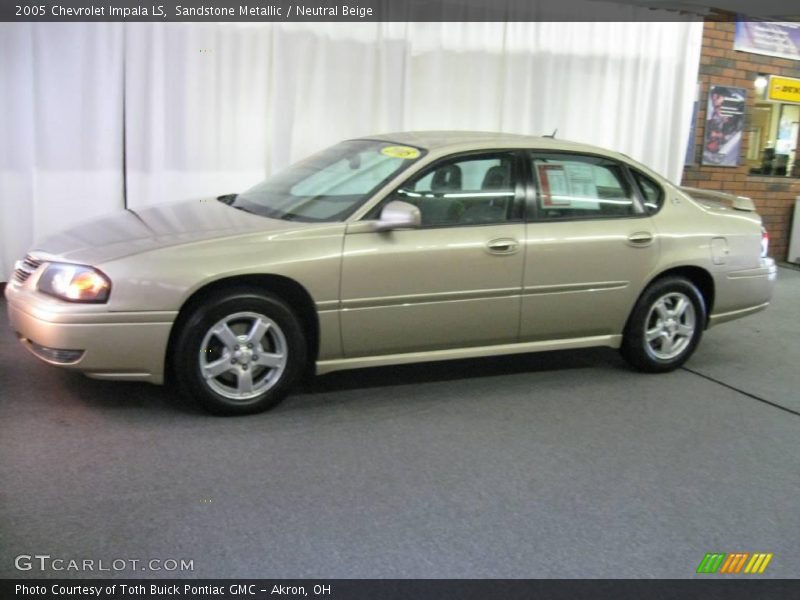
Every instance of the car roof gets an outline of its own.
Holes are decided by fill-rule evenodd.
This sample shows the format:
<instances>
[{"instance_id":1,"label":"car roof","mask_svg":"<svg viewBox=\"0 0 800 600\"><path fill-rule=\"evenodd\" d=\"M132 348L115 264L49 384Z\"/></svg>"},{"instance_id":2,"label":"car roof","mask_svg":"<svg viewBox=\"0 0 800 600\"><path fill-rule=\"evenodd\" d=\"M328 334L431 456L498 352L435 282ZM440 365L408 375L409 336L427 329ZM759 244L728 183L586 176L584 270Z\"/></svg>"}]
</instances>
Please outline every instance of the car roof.
<instances>
[{"instance_id":1,"label":"car roof","mask_svg":"<svg viewBox=\"0 0 800 600\"><path fill-rule=\"evenodd\" d=\"M368 136L360 139L375 140L413 146L434 152L479 149L502 148L533 148L549 150L565 150L580 151L619 157L624 155L600 147L549 137L524 135L496 132L451 130L453 131L417 131L399 132Z\"/></svg>"}]
</instances>

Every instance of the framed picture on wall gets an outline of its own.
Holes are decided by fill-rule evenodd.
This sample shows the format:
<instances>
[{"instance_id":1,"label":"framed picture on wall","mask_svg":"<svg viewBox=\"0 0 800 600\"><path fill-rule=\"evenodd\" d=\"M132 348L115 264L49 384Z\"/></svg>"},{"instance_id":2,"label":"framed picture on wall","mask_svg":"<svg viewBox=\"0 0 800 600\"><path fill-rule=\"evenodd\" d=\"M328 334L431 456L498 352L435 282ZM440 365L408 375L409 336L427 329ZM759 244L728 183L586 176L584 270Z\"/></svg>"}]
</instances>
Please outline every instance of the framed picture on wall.
<instances>
[{"instance_id":1,"label":"framed picture on wall","mask_svg":"<svg viewBox=\"0 0 800 600\"><path fill-rule=\"evenodd\" d=\"M702 165L733 167L738 166L745 119L745 100L746 89L713 85L709 87L702 159Z\"/></svg>"}]
</instances>

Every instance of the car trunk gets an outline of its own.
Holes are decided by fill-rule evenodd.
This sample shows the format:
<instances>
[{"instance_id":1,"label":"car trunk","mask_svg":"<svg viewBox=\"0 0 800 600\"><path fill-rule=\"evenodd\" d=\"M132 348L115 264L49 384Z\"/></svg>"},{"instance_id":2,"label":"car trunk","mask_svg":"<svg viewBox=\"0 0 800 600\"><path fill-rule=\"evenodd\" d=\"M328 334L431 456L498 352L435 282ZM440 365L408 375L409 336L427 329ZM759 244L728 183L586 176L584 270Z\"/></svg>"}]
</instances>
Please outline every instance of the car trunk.
<instances>
[{"instance_id":1,"label":"car trunk","mask_svg":"<svg viewBox=\"0 0 800 600\"><path fill-rule=\"evenodd\" d=\"M738 211L756 213L756 206L750 198L713 190L704 189L689 187L680 187L680 190L688 195L698 203L708 209L715 211L724 210L726 211L732 209Z\"/></svg>"}]
</instances>

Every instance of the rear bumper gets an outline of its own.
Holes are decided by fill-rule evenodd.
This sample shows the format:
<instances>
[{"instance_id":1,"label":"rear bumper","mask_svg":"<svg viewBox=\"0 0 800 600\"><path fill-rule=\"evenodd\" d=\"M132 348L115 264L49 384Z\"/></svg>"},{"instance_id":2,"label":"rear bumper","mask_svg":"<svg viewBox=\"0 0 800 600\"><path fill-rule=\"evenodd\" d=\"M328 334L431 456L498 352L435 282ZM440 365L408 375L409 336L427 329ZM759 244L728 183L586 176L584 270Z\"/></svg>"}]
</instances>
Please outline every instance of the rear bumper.
<instances>
[{"instance_id":1,"label":"rear bumper","mask_svg":"<svg viewBox=\"0 0 800 600\"><path fill-rule=\"evenodd\" d=\"M715 325L747 316L761 311L767 308L770 302L767 302L762 304L745 308L743 309L714 314L709 317L709 322L708 326L709 328Z\"/></svg>"},{"instance_id":2,"label":"rear bumper","mask_svg":"<svg viewBox=\"0 0 800 600\"><path fill-rule=\"evenodd\" d=\"M717 281L717 306L713 314L709 318L709 327L722 323L744 317L765 309L770 304L777 275L777 267L774 260L770 258L763 258L758 268L728 272L721 281Z\"/></svg>"},{"instance_id":3,"label":"rear bumper","mask_svg":"<svg viewBox=\"0 0 800 600\"><path fill-rule=\"evenodd\" d=\"M9 282L5 292L8 303L8 314L11 325L25 347L42 361L66 368L80 371L93 378L144 381L158 384L163 383L166 350L170 332L176 313L168 312L86 312L84 307L74 313L66 311L63 303L59 303L58 310L49 310L54 300L42 298L35 292Z\"/></svg>"}]
</instances>

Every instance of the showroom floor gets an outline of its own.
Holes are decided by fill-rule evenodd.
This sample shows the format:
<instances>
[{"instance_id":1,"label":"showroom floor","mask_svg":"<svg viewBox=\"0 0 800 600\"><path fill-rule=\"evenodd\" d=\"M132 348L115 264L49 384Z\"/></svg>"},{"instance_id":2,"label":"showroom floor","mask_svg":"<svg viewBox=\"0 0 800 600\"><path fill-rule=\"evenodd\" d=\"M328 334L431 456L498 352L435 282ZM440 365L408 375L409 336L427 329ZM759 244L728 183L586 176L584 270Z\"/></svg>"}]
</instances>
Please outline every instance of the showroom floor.
<instances>
[{"instance_id":1,"label":"showroom floor","mask_svg":"<svg viewBox=\"0 0 800 600\"><path fill-rule=\"evenodd\" d=\"M782 268L773 305L767 312L708 331L688 369L654 377L629 371L614 351L591 350L345 372L318 378L271 413L236 419L212 418L173 398L167 390L147 385L99 382L40 364L17 344L3 317L0 337L0 577L43 575L14 571L13 558L20 554L46 554L67 559L194 559L193 577L691 577L706 552L774 552L765 577L800 577L800 415L769 404L773 402L800 412L800 273ZM119 576L166 576L167 572L123 573Z\"/></svg>"}]
</instances>

